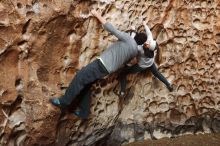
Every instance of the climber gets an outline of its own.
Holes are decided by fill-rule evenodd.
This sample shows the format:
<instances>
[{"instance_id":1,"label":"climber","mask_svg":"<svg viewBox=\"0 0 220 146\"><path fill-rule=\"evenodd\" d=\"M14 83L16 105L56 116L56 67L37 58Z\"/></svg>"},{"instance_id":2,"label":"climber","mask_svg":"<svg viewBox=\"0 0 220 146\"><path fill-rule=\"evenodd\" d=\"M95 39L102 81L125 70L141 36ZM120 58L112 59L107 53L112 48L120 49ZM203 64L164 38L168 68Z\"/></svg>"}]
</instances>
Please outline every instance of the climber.
<instances>
[{"instance_id":1,"label":"climber","mask_svg":"<svg viewBox=\"0 0 220 146\"><path fill-rule=\"evenodd\" d=\"M157 50L159 53L159 48L157 43L153 38L152 34L149 28L143 20L143 24L147 35L147 40L144 44L143 46L138 45L138 54L137 59L138 57L138 62L131 66L126 66L121 72L119 76L119 79L121 88L119 94L120 96L125 97L126 95L125 90L126 92L126 86L127 80L126 78L128 74L132 74L140 72L147 70L147 69L151 71L155 77L156 77L165 84L169 91L171 92L173 91L173 87L171 85L167 80L158 70L154 62L155 58L155 54Z\"/></svg>"},{"instance_id":2,"label":"climber","mask_svg":"<svg viewBox=\"0 0 220 146\"><path fill-rule=\"evenodd\" d=\"M127 62L138 54L138 51L137 46L139 45L143 45L144 43L147 39L147 37L145 33L136 33L136 34L133 39L128 33L122 32L118 30L110 23L105 20L106 19L99 14L96 10L92 10L91 12L93 16L95 16L102 24L104 28L118 38L117 42L111 45L95 60L87 65L77 72L77 73L74 78L71 82L65 93L63 97L57 98L51 98L50 101L52 104L58 107L62 110L67 109L73 101L75 101L76 97L79 97L80 92L86 87L90 90L89 88L91 87L92 83L99 79L101 79L106 76L116 71L120 68ZM82 118L83 118L81 115L81 111L77 112L74 112L74 114ZM89 96L85 96L86 98Z\"/></svg>"}]
</instances>

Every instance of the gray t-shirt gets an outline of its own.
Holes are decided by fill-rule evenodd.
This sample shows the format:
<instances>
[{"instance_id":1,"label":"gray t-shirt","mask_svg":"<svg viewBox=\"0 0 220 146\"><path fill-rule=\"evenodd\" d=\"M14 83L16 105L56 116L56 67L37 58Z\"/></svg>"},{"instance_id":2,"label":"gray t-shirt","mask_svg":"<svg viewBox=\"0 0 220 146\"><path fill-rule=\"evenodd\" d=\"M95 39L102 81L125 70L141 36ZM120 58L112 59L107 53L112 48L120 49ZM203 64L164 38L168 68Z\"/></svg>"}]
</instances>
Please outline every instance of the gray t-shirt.
<instances>
[{"instance_id":1,"label":"gray t-shirt","mask_svg":"<svg viewBox=\"0 0 220 146\"><path fill-rule=\"evenodd\" d=\"M108 22L104 24L104 28L108 31L110 32L118 38L118 41L109 46L100 56L100 58L103 64L109 73L115 72L117 70L125 63L129 61L131 59L136 56L138 52L137 45L136 41L131 37L128 33L122 32L113 27L111 23Z\"/></svg>"}]
</instances>

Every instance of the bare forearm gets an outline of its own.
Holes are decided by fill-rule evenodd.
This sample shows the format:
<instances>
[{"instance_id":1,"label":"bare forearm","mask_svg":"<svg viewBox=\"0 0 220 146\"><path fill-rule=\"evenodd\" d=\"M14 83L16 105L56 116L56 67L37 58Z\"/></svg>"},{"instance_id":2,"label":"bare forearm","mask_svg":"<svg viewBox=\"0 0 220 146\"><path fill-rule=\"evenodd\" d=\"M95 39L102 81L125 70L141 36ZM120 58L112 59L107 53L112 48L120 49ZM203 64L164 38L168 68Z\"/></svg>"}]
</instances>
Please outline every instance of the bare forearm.
<instances>
[{"instance_id":1,"label":"bare forearm","mask_svg":"<svg viewBox=\"0 0 220 146\"><path fill-rule=\"evenodd\" d=\"M105 24L107 22L105 18L100 15L97 11L93 10L90 12L103 24Z\"/></svg>"},{"instance_id":2,"label":"bare forearm","mask_svg":"<svg viewBox=\"0 0 220 146\"><path fill-rule=\"evenodd\" d=\"M93 16L94 15L103 25L105 30L106 30L111 33L119 39L119 40L126 41L126 37L125 37L124 33L116 29L111 23L107 23L106 19L100 15L101 14L96 11L97 10L92 10L91 12Z\"/></svg>"},{"instance_id":3,"label":"bare forearm","mask_svg":"<svg viewBox=\"0 0 220 146\"><path fill-rule=\"evenodd\" d=\"M143 24L147 35L148 36L147 39L148 42L153 40L153 37L149 27L148 26L144 21Z\"/></svg>"},{"instance_id":4,"label":"bare forearm","mask_svg":"<svg viewBox=\"0 0 220 146\"><path fill-rule=\"evenodd\" d=\"M106 19L101 16L102 15L99 15L95 17L103 24L107 23L106 22Z\"/></svg>"}]
</instances>

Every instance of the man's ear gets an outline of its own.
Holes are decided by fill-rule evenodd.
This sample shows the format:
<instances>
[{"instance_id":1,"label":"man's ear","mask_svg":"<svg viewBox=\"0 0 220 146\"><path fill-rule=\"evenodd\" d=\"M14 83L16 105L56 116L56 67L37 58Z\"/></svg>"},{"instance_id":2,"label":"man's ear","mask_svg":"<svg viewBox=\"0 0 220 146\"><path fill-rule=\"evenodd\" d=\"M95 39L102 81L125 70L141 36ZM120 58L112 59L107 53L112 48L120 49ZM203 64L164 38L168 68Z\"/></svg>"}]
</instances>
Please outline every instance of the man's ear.
<instances>
[{"instance_id":1,"label":"man's ear","mask_svg":"<svg viewBox=\"0 0 220 146\"><path fill-rule=\"evenodd\" d=\"M146 42L143 44L143 48L148 48Z\"/></svg>"}]
</instances>

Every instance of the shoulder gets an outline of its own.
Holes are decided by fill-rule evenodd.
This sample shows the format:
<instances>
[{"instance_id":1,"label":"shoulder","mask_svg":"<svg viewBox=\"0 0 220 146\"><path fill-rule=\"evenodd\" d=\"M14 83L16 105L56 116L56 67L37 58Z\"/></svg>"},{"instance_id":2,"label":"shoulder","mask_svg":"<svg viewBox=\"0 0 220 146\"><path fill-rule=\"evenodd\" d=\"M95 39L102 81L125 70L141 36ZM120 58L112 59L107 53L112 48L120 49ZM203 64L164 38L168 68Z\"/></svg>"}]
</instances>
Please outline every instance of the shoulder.
<instances>
[{"instance_id":1,"label":"shoulder","mask_svg":"<svg viewBox=\"0 0 220 146\"><path fill-rule=\"evenodd\" d=\"M122 32L123 37L124 37L126 42L129 43L135 43L133 41L135 40L129 35L130 34L126 32Z\"/></svg>"}]
</instances>

